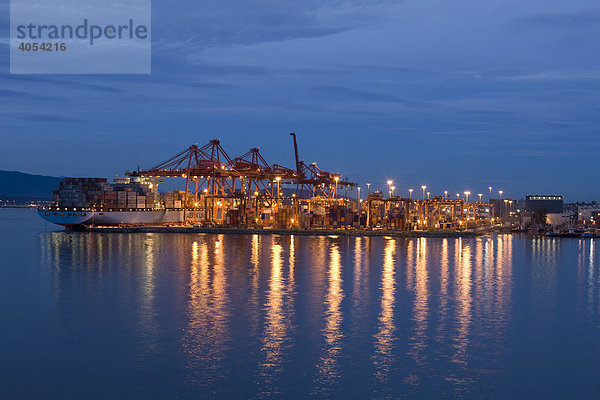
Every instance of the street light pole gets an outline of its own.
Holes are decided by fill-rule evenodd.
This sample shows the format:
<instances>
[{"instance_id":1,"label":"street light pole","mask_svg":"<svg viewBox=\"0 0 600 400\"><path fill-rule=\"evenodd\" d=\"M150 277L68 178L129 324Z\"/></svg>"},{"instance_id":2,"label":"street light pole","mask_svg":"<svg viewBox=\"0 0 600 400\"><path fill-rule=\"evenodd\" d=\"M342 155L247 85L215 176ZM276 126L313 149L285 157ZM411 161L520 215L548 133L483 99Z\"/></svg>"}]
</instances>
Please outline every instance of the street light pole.
<instances>
[{"instance_id":1,"label":"street light pole","mask_svg":"<svg viewBox=\"0 0 600 400\"><path fill-rule=\"evenodd\" d=\"M424 201L425 195L425 190L427 187L426 185L422 185L421 187L422 191L422 198Z\"/></svg>"},{"instance_id":2,"label":"street light pole","mask_svg":"<svg viewBox=\"0 0 600 400\"><path fill-rule=\"evenodd\" d=\"M502 190L499 190L499 194L500 198L502 198L503 192Z\"/></svg>"},{"instance_id":3,"label":"street light pole","mask_svg":"<svg viewBox=\"0 0 600 400\"><path fill-rule=\"evenodd\" d=\"M370 187L371 183L369 182L367 183L366 183L368 190L368 195L370 195Z\"/></svg>"},{"instance_id":4,"label":"street light pole","mask_svg":"<svg viewBox=\"0 0 600 400\"><path fill-rule=\"evenodd\" d=\"M444 192L444 198L446 199L448 196L448 192L446 189Z\"/></svg>"},{"instance_id":5,"label":"street light pole","mask_svg":"<svg viewBox=\"0 0 600 400\"><path fill-rule=\"evenodd\" d=\"M392 179L387 181L388 187L388 192L389 196L387 197L391 197L391 191L392 193L391 187L393 183Z\"/></svg>"},{"instance_id":6,"label":"street light pole","mask_svg":"<svg viewBox=\"0 0 600 400\"><path fill-rule=\"evenodd\" d=\"M482 201L482 193L478 193L479 199L480 204Z\"/></svg>"},{"instance_id":7,"label":"street light pole","mask_svg":"<svg viewBox=\"0 0 600 400\"><path fill-rule=\"evenodd\" d=\"M492 186L487 187L489 188L489 194L490 192L489 198L491 204L492 189Z\"/></svg>"},{"instance_id":8,"label":"street light pole","mask_svg":"<svg viewBox=\"0 0 600 400\"><path fill-rule=\"evenodd\" d=\"M430 199L430 193L428 190L427 194L427 198Z\"/></svg>"},{"instance_id":9,"label":"street light pole","mask_svg":"<svg viewBox=\"0 0 600 400\"><path fill-rule=\"evenodd\" d=\"M277 187L277 197L279 200L280 194L280 183L281 177L276 177Z\"/></svg>"},{"instance_id":10,"label":"street light pole","mask_svg":"<svg viewBox=\"0 0 600 400\"><path fill-rule=\"evenodd\" d=\"M412 199L412 195L413 189L411 189L413 188L409 189L409 198Z\"/></svg>"}]
</instances>

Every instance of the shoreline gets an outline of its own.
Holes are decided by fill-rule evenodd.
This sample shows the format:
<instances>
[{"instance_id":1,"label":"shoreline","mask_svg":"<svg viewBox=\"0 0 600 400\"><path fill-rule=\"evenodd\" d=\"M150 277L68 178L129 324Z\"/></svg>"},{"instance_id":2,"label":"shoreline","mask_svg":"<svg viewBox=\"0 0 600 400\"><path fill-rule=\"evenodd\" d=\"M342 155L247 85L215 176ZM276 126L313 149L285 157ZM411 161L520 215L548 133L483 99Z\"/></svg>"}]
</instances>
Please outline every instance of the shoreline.
<instances>
[{"instance_id":1,"label":"shoreline","mask_svg":"<svg viewBox=\"0 0 600 400\"><path fill-rule=\"evenodd\" d=\"M382 236L401 237L416 237L449 238L466 237L471 238L495 232L495 230L488 230L479 232L469 231L405 231L383 230L371 231L373 230L343 230L321 229L262 229L240 228L208 227L174 227L152 226L145 226L143 227L85 227L84 232L111 233L198 233L221 234L248 234L277 235L320 236L345 236L350 237L361 236L384 237Z\"/></svg>"}]
</instances>

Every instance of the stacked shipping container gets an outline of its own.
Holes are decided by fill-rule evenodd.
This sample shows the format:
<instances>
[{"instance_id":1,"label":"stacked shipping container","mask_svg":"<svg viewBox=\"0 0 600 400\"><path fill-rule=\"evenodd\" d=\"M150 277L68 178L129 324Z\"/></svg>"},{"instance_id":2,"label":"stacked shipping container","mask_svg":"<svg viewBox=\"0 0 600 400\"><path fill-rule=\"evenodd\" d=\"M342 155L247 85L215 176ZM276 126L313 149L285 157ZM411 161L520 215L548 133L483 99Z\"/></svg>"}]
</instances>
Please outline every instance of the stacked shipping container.
<instances>
[{"instance_id":1,"label":"stacked shipping container","mask_svg":"<svg viewBox=\"0 0 600 400\"><path fill-rule=\"evenodd\" d=\"M112 185L104 178L65 178L60 183L58 189L54 191L54 200L57 205L65 207L95 207L111 209L143 209L155 207L155 195L147 185L135 184L122 185L124 184Z\"/></svg>"}]
</instances>

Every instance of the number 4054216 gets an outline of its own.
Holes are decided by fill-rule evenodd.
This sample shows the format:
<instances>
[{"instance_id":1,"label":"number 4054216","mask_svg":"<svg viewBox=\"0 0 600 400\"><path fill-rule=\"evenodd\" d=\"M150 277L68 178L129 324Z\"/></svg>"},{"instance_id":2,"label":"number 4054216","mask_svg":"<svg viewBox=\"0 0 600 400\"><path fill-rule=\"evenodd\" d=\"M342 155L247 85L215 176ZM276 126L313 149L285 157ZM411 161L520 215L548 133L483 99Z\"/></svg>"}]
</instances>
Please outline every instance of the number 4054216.
<instances>
[{"instance_id":1,"label":"number 4054216","mask_svg":"<svg viewBox=\"0 0 600 400\"><path fill-rule=\"evenodd\" d=\"M39 43L35 42L31 43L27 42L23 42L19 45L18 49L22 51L34 51L32 52L43 51L47 52L56 51L62 51L62 52L66 51L66 43L57 43L45 42Z\"/></svg>"}]
</instances>

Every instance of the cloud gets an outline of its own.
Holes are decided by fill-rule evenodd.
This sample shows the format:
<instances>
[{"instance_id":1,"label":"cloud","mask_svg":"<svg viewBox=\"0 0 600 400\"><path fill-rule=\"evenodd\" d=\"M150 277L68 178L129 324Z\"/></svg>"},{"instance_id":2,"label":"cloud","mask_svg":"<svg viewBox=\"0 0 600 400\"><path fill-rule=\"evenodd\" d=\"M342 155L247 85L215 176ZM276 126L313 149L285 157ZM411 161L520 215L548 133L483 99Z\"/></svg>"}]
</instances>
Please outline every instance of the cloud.
<instances>
[{"instance_id":1,"label":"cloud","mask_svg":"<svg viewBox=\"0 0 600 400\"><path fill-rule=\"evenodd\" d=\"M63 101L67 99L56 97L41 95L20 91L4 89L0 89L0 97L3 97L13 99L39 100Z\"/></svg>"},{"instance_id":2,"label":"cloud","mask_svg":"<svg viewBox=\"0 0 600 400\"><path fill-rule=\"evenodd\" d=\"M27 129L31 128L29 126L13 124L0 123L0 130L9 131L15 130L18 129Z\"/></svg>"},{"instance_id":3,"label":"cloud","mask_svg":"<svg viewBox=\"0 0 600 400\"><path fill-rule=\"evenodd\" d=\"M63 89L67 88L74 89L79 89L87 91L92 91L112 93L120 93L125 91L121 88L118 88L99 84L91 82L93 79L88 76L84 76L71 78L58 78L50 76L36 75L24 75L18 74L12 75L4 74L0 74L0 80L4 80L7 84L14 83L30 83L34 85L35 89L39 91L44 89L41 85L51 85Z\"/></svg>"},{"instance_id":4,"label":"cloud","mask_svg":"<svg viewBox=\"0 0 600 400\"><path fill-rule=\"evenodd\" d=\"M204 76L210 75L211 76L225 76L232 75L251 76L266 75L270 72L268 68L254 66L229 64L207 63L196 62L195 57L191 56L188 58L194 62L190 72Z\"/></svg>"},{"instance_id":5,"label":"cloud","mask_svg":"<svg viewBox=\"0 0 600 400\"><path fill-rule=\"evenodd\" d=\"M211 82L181 82L180 84L184 86L188 86L196 88L205 89L222 89L231 88L233 85L225 83Z\"/></svg>"},{"instance_id":6,"label":"cloud","mask_svg":"<svg viewBox=\"0 0 600 400\"><path fill-rule=\"evenodd\" d=\"M83 120L77 118L57 115L40 114L30 113L2 113L3 115L24 121L33 122L80 122Z\"/></svg>"},{"instance_id":7,"label":"cloud","mask_svg":"<svg viewBox=\"0 0 600 400\"><path fill-rule=\"evenodd\" d=\"M194 0L179 1L177 8L170 3L153 3L153 12L162 17L153 21L153 36L161 36L170 37L174 35L194 39L186 44L189 49L194 44L199 48L206 46L227 46L243 44L250 44L299 38L320 37L353 29L373 23L381 18L377 8L393 1L339 0L307 0L303 1L257 0L250 2L242 2L235 0L209 0L201 2Z\"/></svg>"},{"instance_id":8,"label":"cloud","mask_svg":"<svg viewBox=\"0 0 600 400\"><path fill-rule=\"evenodd\" d=\"M317 85L310 88L313 90L334 95L338 95L349 98L372 102L391 103L400 103L406 106L419 108L428 107L432 107L431 103L421 101L404 99L394 95L386 93L340 86L330 85Z\"/></svg>"},{"instance_id":9,"label":"cloud","mask_svg":"<svg viewBox=\"0 0 600 400\"><path fill-rule=\"evenodd\" d=\"M429 74L440 75L442 73L435 71L402 66L380 65L358 65L353 68L363 71L385 73L402 74L431 75Z\"/></svg>"},{"instance_id":10,"label":"cloud","mask_svg":"<svg viewBox=\"0 0 600 400\"><path fill-rule=\"evenodd\" d=\"M338 76L341 74L347 74L349 70L340 68L326 67L306 67L304 68L300 68L294 69L293 73L297 73L301 75L326 76Z\"/></svg>"},{"instance_id":11,"label":"cloud","mask_svg":"<svg viewBox=\"0 0 600 400\"><path fill-rule=\"evenodd\" d=\"M600 70L576 71L564 71L533 71L526 73L515 74L502 76L503 75L498 75L496 79L508 81L538 82L553 81L578 81L582 82L589 81L595 81L600 80Z\"/></svg>"},{"instance_id":12,"label":"cloud","mask_svg":"<svg viewBox=\"0 0 600 400\"><path fill-rule=\"evenodd\" d=\"M402 101L396 96L384 93L351 88L342 86L324 85L319 85L311 88L314 90L326 93L362 100L378 102L392 102L396 103Z\"/></svg>"},{"instance_id":13,"label":"cloud","mask_svg":"<svg viewBox=\"0 0 600 400\"><path fill-rule=\"evenodd\" d=\"M576 121L553 120L552 120L545 120L540 122L547 125L551 127L562 128L574 128L579 127L580 124Z\"/></svg>"},{"instance_id":14,"label":"cloud","mask_svg":"<svg viewBox=\"0 0 600 400\"><path fill-rule=\"evenodd\" d=\"M600 9L594 9L592 10L585 10L573 12L563 12L543 13L535 14L517 18L517 22L522 25L526 25L532 27L560 27L577 28L589 25L597 26L600 20Z\"/></svg>"}]
</instances>

